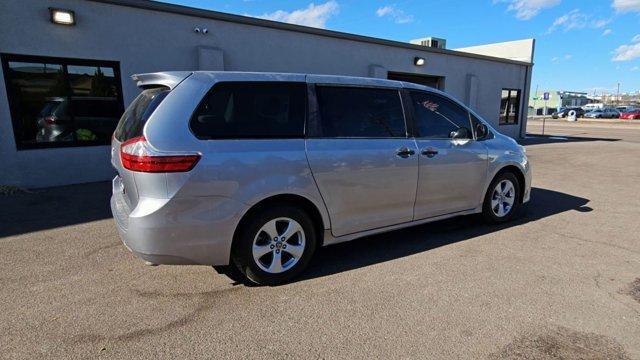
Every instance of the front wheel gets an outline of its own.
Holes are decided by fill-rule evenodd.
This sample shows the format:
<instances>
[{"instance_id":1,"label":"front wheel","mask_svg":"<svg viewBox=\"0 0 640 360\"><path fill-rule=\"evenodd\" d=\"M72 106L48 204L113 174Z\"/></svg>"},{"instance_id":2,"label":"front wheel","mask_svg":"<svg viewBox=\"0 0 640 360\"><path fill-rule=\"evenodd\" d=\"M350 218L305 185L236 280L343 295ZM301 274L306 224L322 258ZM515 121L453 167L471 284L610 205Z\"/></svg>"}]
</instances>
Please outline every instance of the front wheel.
<instances>
[{"instance_id":1,"label":"front wheel","mask_svg":"<svg viewBox=\"0 0 640 360\"><path fill-rule=\"evenodd\" d=\"M503 172L494 178L485 196L483 207L483 215L488 222L493 223L502 223L511 220L514 216L520 204L520 185L518 180L514 174L510 172Z\"/></svg>"},{"instance_id":2,"label":"front wheel","mask_svg":"<svg viewBox=\"0 0 640 360\"><path fill-rule=\"evenodd\" d=\"M250 281L262 285L276 285L286 282L301 273L308 264L316 248L316 234L312 220L305 211L290 205L274 205L254 213L242 226L234 243L232 254L233 265Z\"/></svg>"}]
</instances>

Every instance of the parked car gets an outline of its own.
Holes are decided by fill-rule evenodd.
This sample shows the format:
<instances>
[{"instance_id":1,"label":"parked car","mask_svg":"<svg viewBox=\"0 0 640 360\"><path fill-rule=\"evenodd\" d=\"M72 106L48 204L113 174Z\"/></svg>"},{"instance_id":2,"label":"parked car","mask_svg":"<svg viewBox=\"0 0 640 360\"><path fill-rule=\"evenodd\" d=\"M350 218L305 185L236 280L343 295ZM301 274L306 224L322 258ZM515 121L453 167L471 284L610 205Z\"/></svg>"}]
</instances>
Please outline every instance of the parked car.
<instances>
[{"instance_id":1,"label":"parked car","mask_svg":"<svg viewBox=\"0 0 640 360\"><path fill-rule=\"evenodd\" d=\"M558 111L552 113L552 118L556 119L559 118L565 118L569 115L571 111L575 112L577 118L583 117L585 113L585 112L582 108L578 107L572 107L570 108L562 108Z\"/></svg>"},{"instance_id":2,"label":"parked car","mask_svg":"<svg viewBox=\"0 0 640 360\"><path fill-rule=\"evenodd\" d=\"M109 139L122 113L120 102L114 97L52 97L45 99L44 105L37 118L37 125L36 142L62 142L76 139L82 141L94 141L100 139L105 140Z\"/></svg>"},{"instance_id":3,"label":"parked car","mask_svg":"<svg viewBox=\"0 0 640 360\"><path fill-rule=\"evenodd\" d=\"M582 106L582 109L586 111L584 112L589 112L591 111L605 108L605 105L602 103L590 103L592 104L587 104Z\"/></svg>"},{"instance_id":4,"label":"parked car","mask_svg":"<svg viewBox=\"0 0 640 360\"><path fill-rule=\"evenodd\" d=\"M632 112L636 110L640 110L633 106L627 105L625 106L617 106L616 109L621 113L628 112Z\"/></svg>"},{"instance_id":5,"label":"parked car","mask_svg":"<svg viewBox=\"0 0 640 360\"><path fill-rule=\"evenodd\" d=\"M584 116L586 118L618 118L620 114L617 109L611 108L604 108L602 109L598 109L585 113Z\"/></svg>"},{"instance_id":6,"label":"parked car","mask_svg":"<svg viewBox=\"0 0 640 360\"><path fill-rule=\"evenodd\" d=\"M637 109L632 111L626 112L622 112L619 117L620 119L624 119L631 120L640 119L640 109Z\"/></svg>"},{"instance_id":7,"label":"parked car","mask_svg":"<svg viewBox=\"0 0 640 360\"><path fill-rule=\"evenodd\" d=\"M480 116L443 92L421 85L388 80L332 76L285 74L218 72L169 72L133 76L143 90L124 113L112 139L112 163L118 173L113 182L111 208L125 246L139 257L153 264L192 264L213 265L220 272L259 284L277 284L290 280L305 268L317 248L369 235L466 214L481 213L488 222L500 223L513 219L520 205L530 199L531 169L524 148L491 127Z\"/></svg>"}]
</instances>

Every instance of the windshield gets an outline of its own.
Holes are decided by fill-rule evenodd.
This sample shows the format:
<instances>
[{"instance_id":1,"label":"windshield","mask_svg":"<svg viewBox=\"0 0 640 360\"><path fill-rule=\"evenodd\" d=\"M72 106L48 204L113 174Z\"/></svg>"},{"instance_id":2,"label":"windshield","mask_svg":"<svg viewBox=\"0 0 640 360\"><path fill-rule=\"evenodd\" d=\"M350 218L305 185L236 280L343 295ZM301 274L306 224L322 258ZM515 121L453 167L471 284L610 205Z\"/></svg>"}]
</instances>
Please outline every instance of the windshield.
<instances>
[{"instance_id":1,"label":"windshield","mask_svg":"<svg viewBox=\"0 0 640 360\"><path fill-rule=\"evenodd\" d=\"M56 109L62 102L60 101L47 101L44 106L41 110L39 114L40 117L45 117L53 115L53 114Z\"/></svg>"}]
</instances>

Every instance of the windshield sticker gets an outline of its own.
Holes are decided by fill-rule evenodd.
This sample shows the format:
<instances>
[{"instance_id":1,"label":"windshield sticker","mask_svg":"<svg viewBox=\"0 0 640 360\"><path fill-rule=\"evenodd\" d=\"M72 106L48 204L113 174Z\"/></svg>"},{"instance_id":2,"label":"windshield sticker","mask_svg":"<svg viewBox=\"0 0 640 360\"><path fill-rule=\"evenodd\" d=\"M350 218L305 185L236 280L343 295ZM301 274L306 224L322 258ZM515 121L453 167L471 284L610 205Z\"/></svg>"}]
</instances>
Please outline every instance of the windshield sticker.
<instances>
[{"instance_id":1,"label":"windshield sticker","mask_svg":"<svg viewBox=\"0 0 640 360\"><path fill-rule=\"evenodd\" d=\"M439 104L426 100L421 103L422 106L427 109L432 111L436 111L438 109L439 105Z\"/></svg>"}]
</instances>

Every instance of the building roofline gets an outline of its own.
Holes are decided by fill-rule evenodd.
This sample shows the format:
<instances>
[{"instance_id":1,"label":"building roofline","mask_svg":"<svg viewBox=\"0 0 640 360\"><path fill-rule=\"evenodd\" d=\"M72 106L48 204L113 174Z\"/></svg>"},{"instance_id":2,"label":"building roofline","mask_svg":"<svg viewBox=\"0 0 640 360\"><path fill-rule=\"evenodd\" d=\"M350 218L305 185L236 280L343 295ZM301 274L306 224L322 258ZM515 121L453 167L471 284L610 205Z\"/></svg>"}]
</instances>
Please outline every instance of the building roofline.
<instances>
[{"instance_id":1,"label":"building roofline","mask_svg":"<svg viewBox=\"0 0 640 360\"><path fill-rule=\"evenodd\" d=\"M147 10L166 12L221 21L237 23L253 26L264 27L282 30L291 31L348 40L362 42L426 52L465 57L526 66L532 66L532 63L484 55L462 52L453 50L432 48L398 41L377 38L330 30L310 27L244 16L197 8L148 0L89 0L95 2L123 6Z\"/></svg>"}]
</instances>

